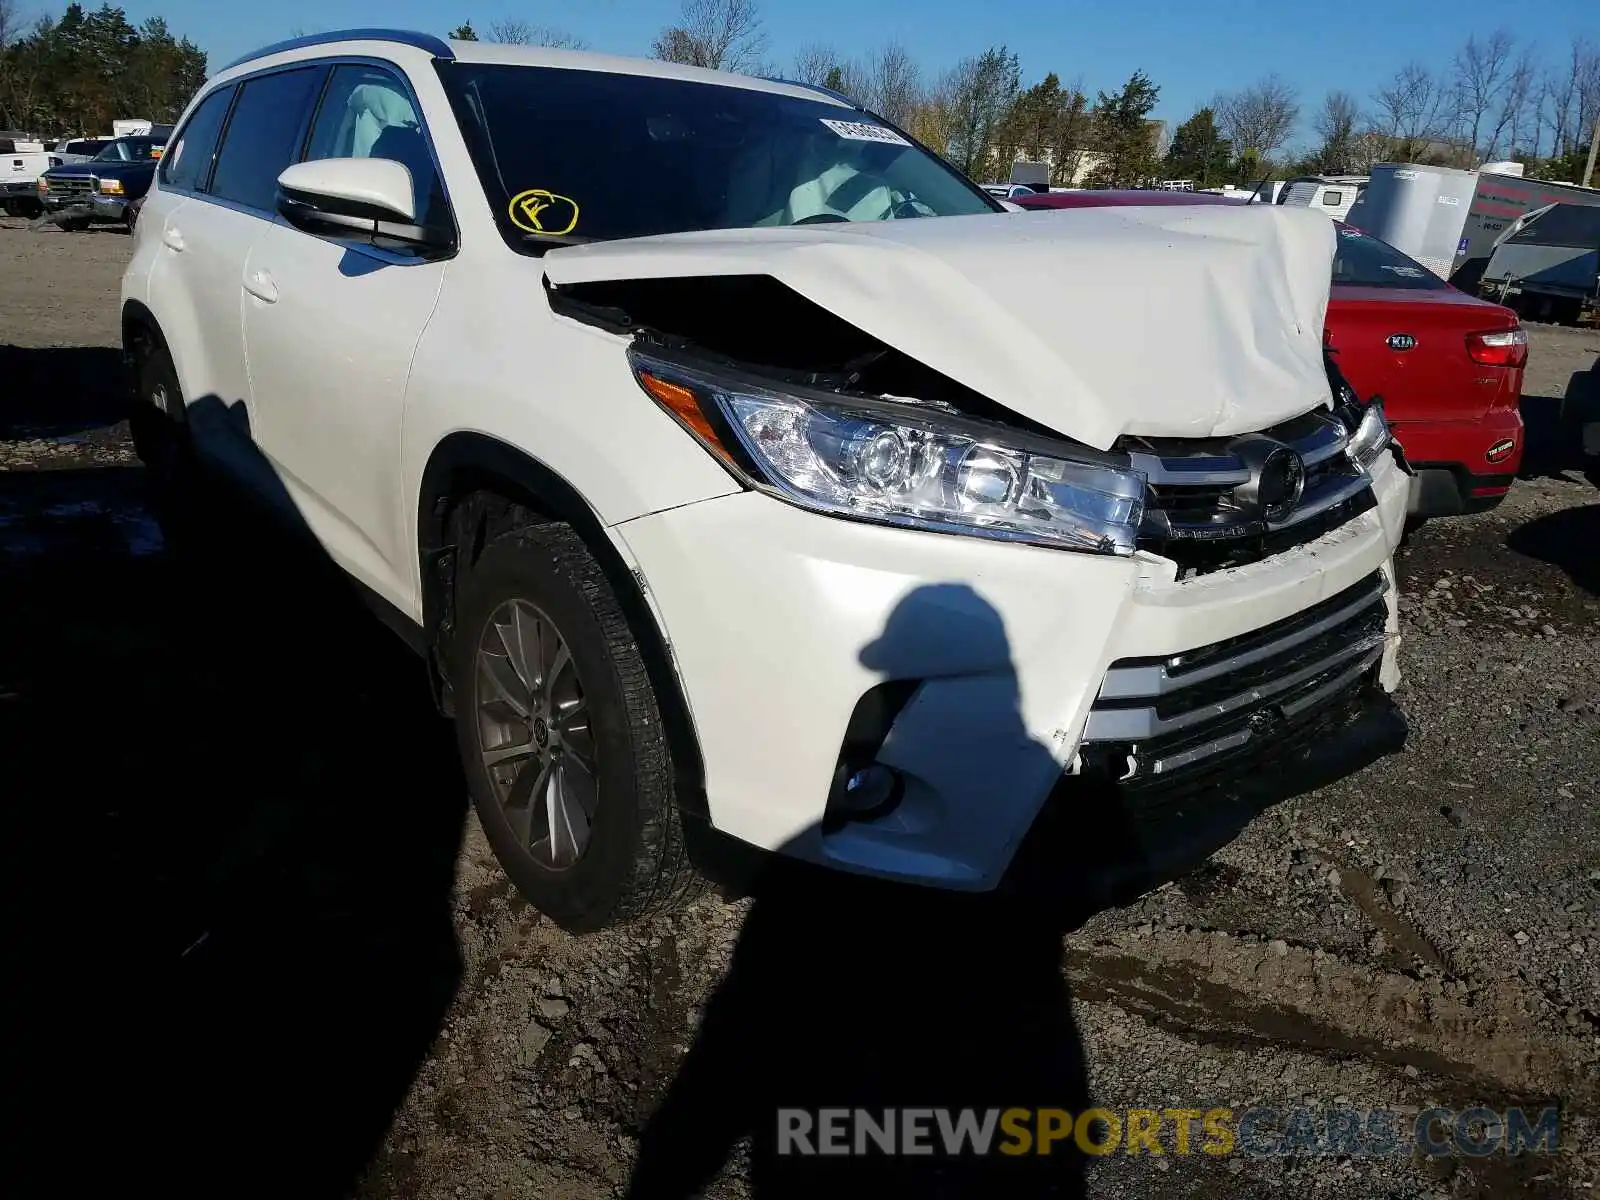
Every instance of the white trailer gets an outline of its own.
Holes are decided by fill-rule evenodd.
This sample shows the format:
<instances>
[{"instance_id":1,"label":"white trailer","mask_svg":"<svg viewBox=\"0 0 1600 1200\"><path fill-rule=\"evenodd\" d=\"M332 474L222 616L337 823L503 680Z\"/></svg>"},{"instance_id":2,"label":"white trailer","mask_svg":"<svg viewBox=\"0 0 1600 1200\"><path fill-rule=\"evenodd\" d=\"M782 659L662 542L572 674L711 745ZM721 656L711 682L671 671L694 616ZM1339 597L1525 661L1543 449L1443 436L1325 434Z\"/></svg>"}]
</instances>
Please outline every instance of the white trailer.
<instances>
[{"instance_id":1,"label":"white trailer","mask_svg":"<svg viewBox=\"0 0 1600 1200\"><path fill-rule=\"evenodd\" d=\"M1275 203L1293 206L1311 207L1325 213L1335 220L1344 220L1368 183L1368 176L1308 176L1288 180Z\"/></svg>"},{"instance_id":2,"label":"white trailer","mask_svg":"<svg viewBox=\"0 0 1600 1200\"><path fill-rule=\"evenodd\" d=\"M1600 189L1524 178L1501 170L1473 171L1406 163L1387 163L1374 166L1370 184L1348 215L1348 223L1404 252L1462 290L1475 292L1501 233L1518 218L1554 203L1600 204Z\"/></svg>"}]
</instances>

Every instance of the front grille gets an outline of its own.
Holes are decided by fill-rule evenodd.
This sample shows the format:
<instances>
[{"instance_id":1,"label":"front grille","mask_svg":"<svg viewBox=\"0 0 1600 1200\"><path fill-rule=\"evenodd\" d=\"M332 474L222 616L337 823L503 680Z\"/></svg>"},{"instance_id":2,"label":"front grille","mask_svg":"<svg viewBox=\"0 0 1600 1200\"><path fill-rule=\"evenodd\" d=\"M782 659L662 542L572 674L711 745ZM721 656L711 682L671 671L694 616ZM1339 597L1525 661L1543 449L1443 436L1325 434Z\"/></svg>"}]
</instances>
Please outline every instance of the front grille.
<instances>
[{"instance_id":1,"label":"front grille","mask_svg":"<svg viewBox=\"0 0 1600 1200\"><path fill-rule=\"evenodd\" d=\"M1343 423L1331 415L1314 411L1258 435L1284 444L1297 452L1306 468L1304 491L1295 509L1276 521L1264 520L1242 494L1251 483L1251 471L1241 453L1242 439L1128 439L1120 446L1149 480L1145 517L1137 546L1178 562L1181 578L1244 565L1310 542L1375 506L1369 475L1344 452L1349 438Z\"/></svg>"},{"instance_id":2,"label":"front grille","mask_svg":"<svg viewBox=\"0 0 1600 1200\"><path fill-rule=\"evenodd\" d=\"M69 176L65 177L53 177L48 180L50 195L61 199L87 199L92 193L92 181L89 177L79 176Z\"/></svg>"},{"instance_id":3,"label":"front grille","mask_svg":"<svg viewBox=\"0 0 1600 1200\"><path fill-rule=\"evenodd\" d=\"M1171 788L1240 752L1259 753L1371 679L1379 664L1386 640L1386 582L1379 572L1364 581L1296 615L1251 633L1170 656L1116 660L1109 668L1087 722L1081 751L1081 768L1136 787Z\"/></svg>"}]
</instances>

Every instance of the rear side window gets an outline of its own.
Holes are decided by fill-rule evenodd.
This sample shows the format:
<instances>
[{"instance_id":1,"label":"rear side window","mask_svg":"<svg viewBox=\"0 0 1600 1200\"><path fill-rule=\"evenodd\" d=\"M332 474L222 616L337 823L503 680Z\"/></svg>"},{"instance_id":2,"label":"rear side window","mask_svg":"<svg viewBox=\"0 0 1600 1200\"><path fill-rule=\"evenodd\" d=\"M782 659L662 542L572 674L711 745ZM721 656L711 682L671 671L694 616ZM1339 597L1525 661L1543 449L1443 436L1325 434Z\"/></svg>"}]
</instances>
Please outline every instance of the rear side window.
<instances>
[{"instance_id":1,"label":"rear side window","mask_svg":"<svg viewBox=\"0 0 1600 1200\"><path fill-rule=\"evenodd\" d=\"M305 117L323 73L319 66L275 73L244 82L226 129L209 190L215 196L266 212L274 210L278 175L297 158L298 142Z\"/></svg>"},{"instance_id":2,"label":"rear side window","mask_svg":"<svg viewBox=\"0 0 1600 1200\"><path fill-rule=\"evenodd\" d=\"M1387 244L1349 227L1339 227L1332 279L1333 284L1415 290L1444 290L1448 285L1426 268Z\"/></svg>"},{"instance_id":3,"label":"rear side window","mask_svg":"<svg viewBox=\"0 0 1600 1200\"><path fill-rule=\"evenodd\" d=\"M163 185L171 188L195 190L204 188L216 145L234 90L230 85L214 92L203 100L164 156L159 174Z\"/></svg>"}]
</instances>

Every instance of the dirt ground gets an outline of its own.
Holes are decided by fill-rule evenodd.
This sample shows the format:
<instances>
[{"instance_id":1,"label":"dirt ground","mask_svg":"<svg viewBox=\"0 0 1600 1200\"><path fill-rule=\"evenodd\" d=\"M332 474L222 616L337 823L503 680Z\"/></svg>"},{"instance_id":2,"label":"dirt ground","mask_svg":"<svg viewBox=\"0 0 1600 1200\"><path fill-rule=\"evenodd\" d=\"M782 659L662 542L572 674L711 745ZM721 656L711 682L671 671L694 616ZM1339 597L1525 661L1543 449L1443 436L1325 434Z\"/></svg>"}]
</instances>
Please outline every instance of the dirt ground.
<instances>
[{"instance_id":1,"label":"dirt ground","mask_svg":"<svg viewBox=\"0 0 1600 1200\"><path fill-rule=\"evenodd\" d=\"M1063 927L993 903L814 878L588 938L566 936L514 896L467 811L448 727L432 713L420 664L325 572L219 503L178 550L166 543L119 421L117 285L130 242L123 234L39 232L0 222L0 791L16 962L12 1051L31 1067L13 1148L36 1150L51 1194L99 1181L154 1182L171 1194L589 1200L623 1194L640 1155L660 1177L706 1178L711 1197L837 1194L1158 1196L1585 1197L1600 1179L1600 491L1584 476L1571 414L1599 370L1600 333L1534 326L1525 402L1531 448L1525 476L1497 511L1426 526L1401 553L1407 748L1352 778L1260 811L1221 852L1132 904L1091 906ZM774 1105L1085 1105L1111 1108L1561 1108L1557 1155L1198 1154L1145 1154L940 1167L907 1184L873 1176L862 1162L772 1162L748 1136Z\"/></svg>"}]
</instances>

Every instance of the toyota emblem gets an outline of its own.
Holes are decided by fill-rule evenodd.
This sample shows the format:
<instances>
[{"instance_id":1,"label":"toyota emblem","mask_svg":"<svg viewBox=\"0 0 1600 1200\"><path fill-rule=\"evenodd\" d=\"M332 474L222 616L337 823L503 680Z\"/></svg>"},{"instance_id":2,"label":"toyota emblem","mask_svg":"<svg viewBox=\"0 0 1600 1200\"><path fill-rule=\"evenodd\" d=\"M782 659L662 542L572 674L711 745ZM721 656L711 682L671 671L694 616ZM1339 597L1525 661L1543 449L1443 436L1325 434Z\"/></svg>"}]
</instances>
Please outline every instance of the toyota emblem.
<instances>
[{"instance_id":1,"label":"toyota emblem","mask_svg":"<svg viewBox=\"0 0 1600 1200\"><path fill-rule=\"evenodd\" d=\"M1306 483L1306 467L1300 455L1286 446L1270 452L1262 464L1257 493L1263 519L1270 523L1281 522L1291 514L1302 499Z\"/></svg>"},{"instance_id":2,"label":"toyota emblem","mask_svg":"<svg viewBox=\"0 0 1600 1200\"><path fill-rule=\"evenodd\" d=\"M1417 338L1413 335L1402 333L1396 333L1388 336L1385 343L1389 348L1398 352L1409 351L1417 345Z\"/></svg>"}]
</instances>

